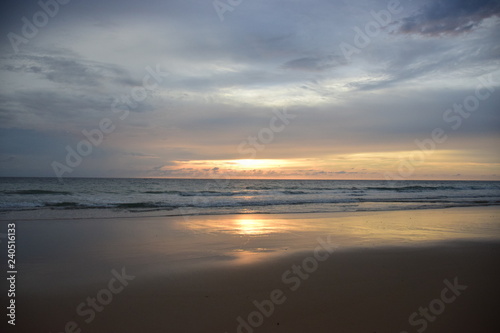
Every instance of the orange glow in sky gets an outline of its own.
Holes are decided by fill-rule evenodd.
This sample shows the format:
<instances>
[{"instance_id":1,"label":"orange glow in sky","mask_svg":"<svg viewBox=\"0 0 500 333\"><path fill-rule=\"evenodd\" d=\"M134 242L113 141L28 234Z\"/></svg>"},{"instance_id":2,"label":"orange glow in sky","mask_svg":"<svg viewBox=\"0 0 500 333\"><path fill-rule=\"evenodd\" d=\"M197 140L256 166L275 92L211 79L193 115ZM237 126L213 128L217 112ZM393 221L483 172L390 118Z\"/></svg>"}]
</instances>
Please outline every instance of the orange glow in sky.
<instances>
[{"instance_id":1,"label":"orange glow in sky","mask_svg":"<svg viewBox=\"0 0 500 333\"><path fill-rule=\"evenodd\" d=\"M321 179L383 179L388 174L394 179L402 178L407 179L466 179L463 174L477 179L481 177L481 173L477 173L476 170L487 171L493 173L500 168L500 164L485 160L480 160L464 162L460 151L449 151L443 150L425 154L419 151L380 152L326 156L319 158L262 159L205 160L198 160L178 161L172 166L166 166L164 170L170 170L178 173L180 178L186 174L190 177L203 178L217 176L226 176L232 178Z\"/></svg>"}]
</instances>

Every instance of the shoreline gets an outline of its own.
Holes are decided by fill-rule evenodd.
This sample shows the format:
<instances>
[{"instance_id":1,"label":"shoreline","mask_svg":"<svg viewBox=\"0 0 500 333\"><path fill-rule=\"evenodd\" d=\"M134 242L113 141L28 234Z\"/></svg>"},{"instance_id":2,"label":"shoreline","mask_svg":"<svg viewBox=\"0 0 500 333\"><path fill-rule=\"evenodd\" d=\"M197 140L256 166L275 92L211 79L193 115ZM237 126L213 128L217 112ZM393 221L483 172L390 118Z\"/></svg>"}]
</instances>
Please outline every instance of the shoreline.
<instances>
[{"instance_id":1,"label":"shoreline","mask_svg":"<svg viewBox=\"0 0 500 333\"><path fill-rule=\"evenodd\" d=\"M70 209L59 209L49 208L18 210L12 210L0 211L0 222L16 222L35 221L75 220L98 219L108 220L115 219L136 219L159 218L172 218L185 217L187 218L196 217L227 216L246 215L266 215L270 216L291 215L299 215L303 216L310 215L316 215L339 214L374 213L397 212L406 211L411 212L416 211L439 210L458 209L500 207L500 204L490 203L488 204L480 204L444 207L421 207L413 209L409 208L379 210L375 209L371 210L334 211L314 212L294 212L290 213L284 212L254 212L244 213L240 212L218 213L182 214L146 215L135 215L145 212L160 212L169 211L164 209L140 211L120 210L113 208L92 208ZM68 217L77 213L88 212L95 212L98 211L103 215L89 215L78 217ZM118 211L124 215L113 215L107 213L117 213Z\"/></svg>"}]
</instances>

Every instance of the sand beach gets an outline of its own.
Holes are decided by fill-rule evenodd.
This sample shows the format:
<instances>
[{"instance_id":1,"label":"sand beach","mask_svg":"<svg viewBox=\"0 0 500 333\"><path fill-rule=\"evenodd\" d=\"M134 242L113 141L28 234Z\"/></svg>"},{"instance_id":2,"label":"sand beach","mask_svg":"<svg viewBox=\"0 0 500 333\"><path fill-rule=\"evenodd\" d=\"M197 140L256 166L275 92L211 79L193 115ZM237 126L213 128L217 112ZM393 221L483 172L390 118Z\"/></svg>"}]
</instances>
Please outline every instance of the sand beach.
<instances>
[{"instance_id":1,"label":"sand beach","mask_svg":"<svg viewBox=\"0 0 500 333\"><path fill-rule=\"evenodd\" d=\"M410 211L337 213L331 214L234 215L108 219L30 220L16 221L18 258L16 331L32 332L366 332L496 332L500 327L497 320L500 270L497 261L500 254L499 207L474 207Z\"/></svg>"}]
</instances>

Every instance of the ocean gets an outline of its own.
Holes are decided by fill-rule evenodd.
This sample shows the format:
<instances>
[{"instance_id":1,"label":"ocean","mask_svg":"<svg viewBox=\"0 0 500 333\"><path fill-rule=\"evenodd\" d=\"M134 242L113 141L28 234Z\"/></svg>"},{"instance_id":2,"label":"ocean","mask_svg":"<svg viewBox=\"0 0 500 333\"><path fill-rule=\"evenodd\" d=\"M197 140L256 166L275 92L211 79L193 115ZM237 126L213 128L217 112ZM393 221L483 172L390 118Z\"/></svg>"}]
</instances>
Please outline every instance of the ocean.
<instances>
[{"instance_id":1,"label":"ocean","mask_svg":"<svg viewBox=\"0 0 500 333\"><path fill-rule=\"evenodd\" d=\"M370 180L286 180L194 179L135 179L113 178L67 178L62 182L54 178L0 178L0 216L9 217L14 213L20 216L55 217L59 216L67 218L97 216L114 217L131 215L136 216L226 214L321 213L325 212L377 211L495 205L500 205L500 182L486 181L402 181L394 182Z\"/></svg>"}]
</instances>

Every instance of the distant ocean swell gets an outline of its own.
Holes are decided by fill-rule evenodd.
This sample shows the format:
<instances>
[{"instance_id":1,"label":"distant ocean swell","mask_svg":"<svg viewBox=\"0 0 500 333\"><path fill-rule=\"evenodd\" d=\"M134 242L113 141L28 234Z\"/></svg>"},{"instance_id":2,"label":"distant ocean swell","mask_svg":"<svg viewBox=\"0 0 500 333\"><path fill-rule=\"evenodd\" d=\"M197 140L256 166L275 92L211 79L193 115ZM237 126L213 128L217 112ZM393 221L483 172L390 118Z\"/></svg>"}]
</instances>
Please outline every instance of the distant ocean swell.
<instances>
[{"instance_id":1,"label":"distant ocean swell","mask_svg":"<svg viewBox=\"0 0 500 333\"><path fill-rule=\"evenodd\" d=\"M183 196L232 196L263 195L271 193L273 191L289 195L300 194L308 194L342 190L345 191L356 191L360 192L373 191L408 192L417 192L447 190L476 190L485 189L484 187L472 186L463 187L443 186L404 186L402 187L370 187L360 188L356 187L344 188L309 188L305 190L300 190L296 187L283 188L275 187L247 187L248 191L209 191L205 190L197 191L180 191L174 190L152 191L138 191L135 193L154 194L171 194ZM36 189L26 189L28 190L6 191L0 191L0 193L8 195L70 195L74 193L67 191L55 191ZM499 187L493 187L496 189Z\"/></svg>"},{"instance_id":2,"label":"distant ocean swell","mask_svg":"<svg viewBox=\"0 0 500 333\"><path fill-rule=\"evenodd\" d=\"M36 189L31 189L27 190L9 191L4 191L3 194L7 194L7 195L11 194L24 195L69 195L73 194L71 192L61 191L51 191Z\"/></svg>"}]
</instances>

